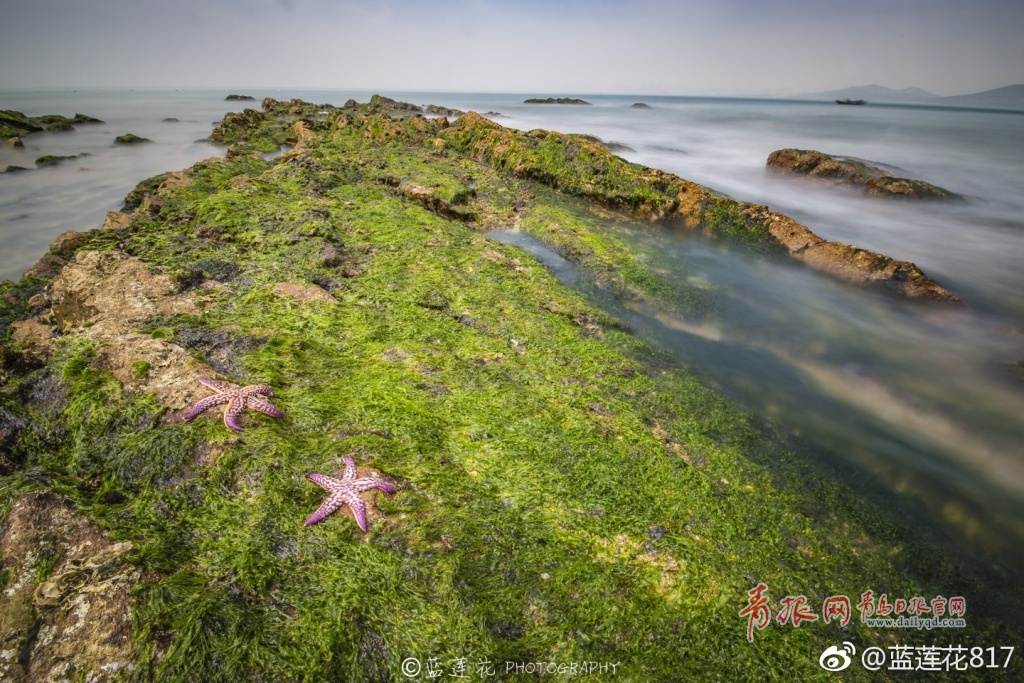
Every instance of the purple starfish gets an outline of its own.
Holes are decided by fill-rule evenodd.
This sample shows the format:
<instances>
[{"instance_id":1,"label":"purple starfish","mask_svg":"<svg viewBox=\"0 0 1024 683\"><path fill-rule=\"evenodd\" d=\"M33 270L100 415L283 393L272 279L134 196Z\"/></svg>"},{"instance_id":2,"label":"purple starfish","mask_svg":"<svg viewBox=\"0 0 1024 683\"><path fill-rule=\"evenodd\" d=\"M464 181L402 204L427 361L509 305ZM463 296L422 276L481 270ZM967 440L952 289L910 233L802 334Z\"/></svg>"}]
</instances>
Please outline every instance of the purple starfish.
<instances>
[{"instance_id":1,"label":"purple starfish","mask_svg":"<svg viewBox=\"0 0 1024 683\"><path fill-rule=\"evenodd\" d=\"M197 377L199 382L218 392L195 403L183 416L184 421L190 421L206 410L214 406L227 403L224 413L224 424L230 429L237 431L243 431L237 420L247 407L276 418L284 417L284 413L273 406L261 396L272 396L273 392L269 387L262 385L255 385L243 387L233 387L217 381L202 377Z\"/></svg>"},{"instance_id":2,"label":"purple starfish","mask_svg":"<svg viewBox=\"0 0 1024 683\"><path fill-rule=\"evenodd\" d=\"M357 479L355 465L352 458L344 458L345 470L341 479L320 474L306 474L308 479L331 493L316 512L305 522L304 527L316 524L343 505L348 505L354 513L357 524L363 532L367 531L366 507L359 493L374 488L378 488L390 494L395 493L397 489L386 481L371 477Z\"/></svg>"}]
</instances>

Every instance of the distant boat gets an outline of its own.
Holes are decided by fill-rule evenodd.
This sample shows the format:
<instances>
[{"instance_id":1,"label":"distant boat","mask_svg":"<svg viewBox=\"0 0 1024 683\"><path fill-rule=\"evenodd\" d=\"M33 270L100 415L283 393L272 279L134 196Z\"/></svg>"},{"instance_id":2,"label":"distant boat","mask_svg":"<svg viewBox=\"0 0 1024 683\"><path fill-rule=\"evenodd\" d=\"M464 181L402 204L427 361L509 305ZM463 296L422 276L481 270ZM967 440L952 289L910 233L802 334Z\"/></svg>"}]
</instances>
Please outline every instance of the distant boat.
<instances>
[{"instance_id":1,"label":"distant boat","mask_svg":"<svg viewBox=\"0 0 1024 683\"><path fill-rule=\"evenodd\" d=\"M861 99L846 99L838 100L838 99L834 101L838 104L849 105L862 105L866 104L866 101Z\"/></svg>"}]
</instances>

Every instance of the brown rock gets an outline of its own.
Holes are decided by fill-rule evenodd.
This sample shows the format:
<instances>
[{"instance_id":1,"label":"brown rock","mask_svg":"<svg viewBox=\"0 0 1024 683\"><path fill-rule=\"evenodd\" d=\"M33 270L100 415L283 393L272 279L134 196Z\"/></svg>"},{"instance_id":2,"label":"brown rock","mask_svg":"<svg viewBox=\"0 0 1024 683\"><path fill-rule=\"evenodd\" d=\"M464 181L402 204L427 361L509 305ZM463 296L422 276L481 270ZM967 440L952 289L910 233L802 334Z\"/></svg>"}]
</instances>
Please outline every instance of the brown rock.
<instances>
[{"instance_id":1,"label":"brown rock","mask_svg":"<svg viewBox=\"0 0 1024 683\"><path fill-rule=\"evenodd\" d=\"M23 347L25 351L36 358L43 359L51 353L53 346L53 339L57 330L52 326L35 319L30 319L10 324L11 341Z\"/></svg>"},{"instance_id":2,"label":"brown rock","mask_svg":"<svg viewBox=\"0 0 1024 683\"><path fill-rule=\"evenodd\" d=\"M49 290L54 318L61 329L65 332L88 321L91 336L100 333L111 335L133 331L136 324L150 317L180 313L191 313L196 311L194 299L190 294L175 295L176 286L169 277L151 273L141 261L118 252L81 251L64 268Z\"/></svg>"},{"instance_id":3,"label":"brown rock","mask_svg":"<svg viewBox=\"0 0 1024 683\"><path fill-rule=\"evenodd\" d=\"M139 334L129 334L116 337L99 351L99 364L121 382L126 391L134 393L151 392L173 411L179 410L209 393L198 382L197 377L213 377L217 373L208 366L198 362L182 347L162 340Z\"/></svg>"},{"instance_id":4,"label":"brown rock","mask_svg":"<svg viewBox=\"0 0 1024 683\"><path fill-rule=\"evenodd\" d=\"M177 294L175 285L169 277L149 272L141 261L117 252L81 251L64 269L50 286L53 318L63 332L99 341L99 364L114 375L129 392L153 392L166 405L175 410L182 408L205 393L196 377L217 375L212 368L195 360L185 349L166 341L138 333L136 327L145 319L197 312L195 292Z\"/></svg>"},{"instance_id":5,"label":"brown rock","mask_svg":"<svg viewBox=\"0 0 1024 683\"><path fill-rule=\"evenodd\" d=\"M135 657L132 646L132 589L141 579L140 573L124 561L131 543L113 543L102 530L52 494L34 494L18 499L0 530L0 570L10 577L6 588L0 595L0 680L17 683L83 680L99 683L121 680L133 667ZM53 570L43 583L37 579L37 567L43 552Z\"/></svg>"},{"instance_id":6,"label":"brown rock","mask_svg":"<svg viewBox=\"0 0 1024 683\"><path fill-rule=\"evenodd\" d=\"M313 285L307 285L295 283L277 283L272 289L276 294L300 301L322 301L336 304L337 300L332 297L329 293L320 287Z\"/></svg>"},{"instance_id":7,"label":"brown rock","mask_svg":"<svg viewBox=\"0 0 1024 683\"><path fill-rule=\"evenodd\" d=\"M42 257L32 266L24 272L23 276L33 276L47 278L56 276L67 262L66 260L53 254L47 254Z\"/></svg>"},{"instance_id":8,"label":"brown rock","mask_svg":"<svg viewBox=\"0 0 1024 683\"><path fill-rule=\"evenodd\" d=\"M15 136L7 139L4 144L5 148L20 149L24 149L24 145L20 137Z\"/></svg>"},{"instance_id":9,"label":"brown rock","mask_svg":"<svg viewBox=\"0 0 1024 683\"><path fill-rule=\"evenodd\" d=\"M160 184L157 191L162 192L166 190L177 189L189 185L193 179L188 170L170 173Z\"/></svg>"},{"instance_id":10,"label":"brown rock","mask_svg":"<svg viewBox=\"0 0 1024 683\"><path fill-rule=\"evenodd\" d=\"M767 166L772 172L802 175L840 185L861 188L869 196L918 199L958 199L962 197L945 189L922 181L896 177L893 172L879 165L856 158L829 155L815 150L802 150L787 148L772 152L768 157Z\"/></svg>"},{"instance_id":11,"label":"brown rock","mask_svg":"<svg viewBox=\"0 0 1024 683\"><path fill-rule=\"evenodd\" d=\"M119 230L128 226L132 222L132 217L130 214L118 211L108 211L101 229L112 229Z\"/></svg>"},{"instance_id":12,"label":"brown rock","mask_svg":"<svg viewBox=\"0 0 1024 683\"><path fill-rule=\"evenodd\" d=\"M57 254L68 255L83 245L85 241L85 237L82 233L72 230L68 230L60 234L50 245L50 251Z\"/></svg>"}]
</instances>

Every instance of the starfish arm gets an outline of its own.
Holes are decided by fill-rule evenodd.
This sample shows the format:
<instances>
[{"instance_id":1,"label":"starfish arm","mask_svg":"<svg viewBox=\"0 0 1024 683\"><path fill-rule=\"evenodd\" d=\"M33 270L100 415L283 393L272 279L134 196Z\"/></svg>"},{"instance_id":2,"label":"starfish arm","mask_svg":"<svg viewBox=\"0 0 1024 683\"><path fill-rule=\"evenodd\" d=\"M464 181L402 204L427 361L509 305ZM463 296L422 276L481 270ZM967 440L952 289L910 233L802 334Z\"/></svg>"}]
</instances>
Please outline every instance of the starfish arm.
<instances>
[{"instance_id":1,"label":"starfish arm","mask_svg":"<svg viewBox=\"0 0 1024 683\"><path fill-rule=\"evenodd\" d=\"M344 484L336 478L321 474L313 473L306 475L306 478L328 491L333 492Z\"/></svg>"},{"instance_id":2,"label":"starfish arm","mask_svg":"<svg viewBox=\"0 0 1024 683\"><path fill-rule=\"evenodd\" d=\"M247 406L272 417L279 418L284 417L285 414L267 401L261 398L254 396L248 396L245 400Z\"/></svg>"},{"instance_id":3,"label":"starfish arm","mask_svg":"<svg viewBox=\"0 0 1024 683\"><path fill-rule=\"evenodd\" d=\"M355 517L357 524L363 532L367 532L367 520L365 504L357 492L344 492L344 502L349 505Z\"/></svg>"},{"instance_id":4,"label":"starfish arm","mask_svg":"<svg viewBox=\"0 0 1024 683\"><path fill-rule=\"evenodd\" d=\"M198 377L197 380L207 387L219 392L225 392L230 391L230 387L222 382L203 377Z\"/></svg>"},{"instance_id":5,"label":"starfish arm","mask_svg":"<svg viewBox=\"0 0 1024 683\"><path fill-rule=\"evenodd\" d=\"M349 457L346 457L342 459L345 464L345 470L343 475L343 479L346 480L355 479L356 475L356 469L353 458Z\"/></svg>"},{"instance_id":6,"label":"starfish arm","mask_svg":"<svg viewBox=\"0 0 1024 683\"><path fill-rule=\"evenodd\" d=\"M245 405L245 401L236 396L232 396L227 405L224 414L224 423L230 430L241 432L242 428L237 421L244 411Z\"/></svg>"},{"instance_id":7,"label":"starfish arm","mask_svg":"<svg viewBox=\"0 0 1024 683\"><path fill-rule=\"evenodd\" d=\"M265 385L253 385L242 388L242 392L248 397L258 395L273 396L273 392L271 388Z\"/></svg>"},{"instance_id":8,"label":"starfish arm","mask_svg":"<svg viewBox=\"0 0 1024 683\"><path fill-rule=\"evenodd\" d=\"M327 498L316 511L316 512L305 521L304 526L310 526L321 521L342 505L344 501L341 493L334 493Z\"/></svg>"},{"instance_id":9,"label":"starfish arm","mask_svg":"<svg viewBox=\"0 0 1024 683\"><path fill-rule=\"evenodd\" d=\"M375 488L377 488L390 494L394 494L397 490L394 486L384 480L373 478L362 478L347 483L356 490L361 491L365 491Z\"/></svg>"},{"instance_id":10,"label":"starfish arm","mask_svg":"<svg viewBox=\"0 0 1024 683\"><path fill-rule=\"evenodd\" d=\"M217 405L224 403L230 400L230 396L223 394L214 394L216 395L205 397L197 402L187 411L183 417L184 421L190 421L206 410Z\"/></svg>"}]
</instances>

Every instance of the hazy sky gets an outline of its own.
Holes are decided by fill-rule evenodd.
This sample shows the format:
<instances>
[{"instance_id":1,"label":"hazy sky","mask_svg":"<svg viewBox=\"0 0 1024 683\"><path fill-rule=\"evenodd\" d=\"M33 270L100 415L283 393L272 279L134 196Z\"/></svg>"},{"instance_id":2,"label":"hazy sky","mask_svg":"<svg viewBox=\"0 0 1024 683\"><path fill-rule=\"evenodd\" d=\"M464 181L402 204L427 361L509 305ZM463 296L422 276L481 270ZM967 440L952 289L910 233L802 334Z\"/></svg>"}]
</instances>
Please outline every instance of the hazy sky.
<instances>
[{"instance_id":1,"label":"hazy sky","mask_svg":"<svg viewBox=\"0 0 1024 683\"><path fill-rule=\"evenodd\" d=\"M626 2L567 0L378 0L4 0L4 19L0 24L0 88L100 87L211 88L255 87L592 93L709 94L788 94L875 83L894 88L917 86L941 95L970 93L1024 81L1024 0L645 0Z\"/></svg>"}]
</instances>

